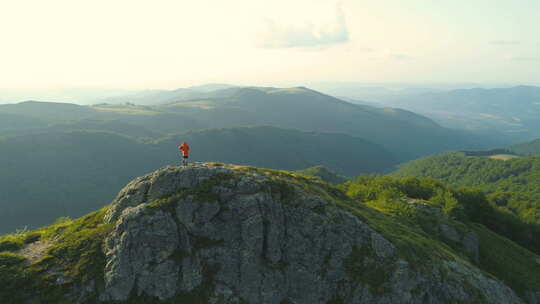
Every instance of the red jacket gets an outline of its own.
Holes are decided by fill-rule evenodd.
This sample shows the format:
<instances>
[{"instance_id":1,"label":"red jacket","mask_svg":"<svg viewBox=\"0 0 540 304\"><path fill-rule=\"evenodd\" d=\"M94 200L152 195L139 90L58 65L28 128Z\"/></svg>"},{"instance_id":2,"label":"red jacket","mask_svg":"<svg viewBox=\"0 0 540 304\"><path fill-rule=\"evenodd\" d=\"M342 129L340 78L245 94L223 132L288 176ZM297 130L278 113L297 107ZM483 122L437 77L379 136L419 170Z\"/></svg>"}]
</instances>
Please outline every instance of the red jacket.
<instances>
[{"instance_id":1,"label":"red jacket","mask_svg":"<svg viewBox=\"0 0 540 304\"><path fill-rule=\"evenodd\" d=\"M190 148L188 144L185 142L184 142L177 148L182 152L182 156L189 156L189 152Z\"/></svg>"}]
</instances>

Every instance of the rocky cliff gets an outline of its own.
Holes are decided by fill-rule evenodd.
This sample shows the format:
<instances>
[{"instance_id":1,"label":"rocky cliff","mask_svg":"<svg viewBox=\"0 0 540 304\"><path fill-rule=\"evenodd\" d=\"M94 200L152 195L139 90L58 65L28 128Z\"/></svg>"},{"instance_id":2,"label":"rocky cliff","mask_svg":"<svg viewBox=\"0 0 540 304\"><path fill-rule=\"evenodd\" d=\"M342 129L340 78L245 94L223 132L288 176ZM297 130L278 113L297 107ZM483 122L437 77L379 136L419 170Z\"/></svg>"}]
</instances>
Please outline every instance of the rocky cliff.
<instances>
[{"instance_id":1,"label":"rocky cliff","mask_svg":"<svg viewBox=\"0 0 540 304\"><path fill-rule=\"evenodd\" d=\"M188 167L167 167L136 179L122 189L110 206L96 213L75 221L44 228L26 235L0 239L0 250L11 242L12 246L0 254L0 270L21 274L0 288L0 297L7 297L11 289L13 296L0 299L2 303L97 303L304 303L530 303L537 303L535 293L528 292L529 300L519 296L502 281L480 269L478 265L479 238L473 231L462 231L448 224L437 225L441 235L455 246L451 246L396 224L389 228L384 225L393 224L386 216L351 200L338 190L317 179L286 172L218 164L195 164ZM32 246L40 247L32 252L34 259L28 260L28 248Z\"/></svg>"}]
</instances>

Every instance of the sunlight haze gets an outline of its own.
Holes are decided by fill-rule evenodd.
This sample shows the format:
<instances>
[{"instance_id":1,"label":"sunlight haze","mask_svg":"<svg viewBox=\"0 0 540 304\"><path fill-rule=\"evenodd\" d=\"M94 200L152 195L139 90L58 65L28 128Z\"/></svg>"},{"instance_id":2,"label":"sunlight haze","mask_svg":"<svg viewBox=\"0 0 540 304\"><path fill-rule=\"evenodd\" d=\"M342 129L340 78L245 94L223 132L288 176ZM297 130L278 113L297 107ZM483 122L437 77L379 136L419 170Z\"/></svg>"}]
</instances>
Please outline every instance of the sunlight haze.
<instances>
[{"instance_id":1,"label":"sunlight haze","mask_svg":"<svg viewBox=\"0 0 540 304\"><path fill-rule=\"evenodd\" d=\"M0 36L3 40L0 55L0 88L55 88L78 87L131 88L175 88L209 82L220 82L250 85L261 85L279 82L336 81L381 82L486 82L538 83L540 78L540 21L537 17L540 7L539 1L420 1L356 1L307 0L293 1L232 0L228 1L123 1L88 1L68 0L22 1L3 1L0 5Z\"/></svg>"}]
</instances>

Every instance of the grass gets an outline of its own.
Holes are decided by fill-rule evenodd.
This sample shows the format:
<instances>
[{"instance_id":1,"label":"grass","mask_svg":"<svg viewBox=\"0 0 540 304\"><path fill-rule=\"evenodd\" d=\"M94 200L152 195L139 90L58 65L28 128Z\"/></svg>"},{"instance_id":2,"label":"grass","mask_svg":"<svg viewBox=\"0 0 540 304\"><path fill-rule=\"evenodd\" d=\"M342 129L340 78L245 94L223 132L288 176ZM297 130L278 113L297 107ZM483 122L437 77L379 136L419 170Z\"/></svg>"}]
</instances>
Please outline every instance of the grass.
<instances>
[{"instance_id":1,"label":"grass","mask_svg":"<svg viewBox=\"0 0 540 304\"><path fill-rule=\"evenodd\" d=\"M520 156L508 154L494 154L496 155L491 155L487 157L491 159L502 160L504 161L516 158L519 158Z\"/></svg>"},{"instance_id":2,"label":"grass","mask_svg":"<svg viewBox=\"0 0 540 304\"><path fill-rule=\"evenodd\" d=\"M215 108L215 106L212 102L205 100L201 101L193 101L179 102L172 104L167 105L163 105L162 108L166 108L185 107L189 107L196 108L204 110L209 110Z\"/></svg>"},{"instance_id":3,"label":"grass","mask_svg":"<svg viewBox=\"0 0 540 304\"><path fill-rule=\"evenodd\" d=\"M479 224L475 224L473 228L480 238L480 265L482 269L502 280L519 294L522 295L527 291L540 291L540 263L537 262L538 256L508 239L501 236L493 232Z\"/></svg>"},{"instance_id":4,"label":"grass","mask_svg":"<svg viewBox=\"0 0 540 304\"><path fill-rule=\"evenodd\" d=\"M333 184L340 184L345 182L348 180L346 177L339 175L336 173L332 171L321 165L313 167L312 167L301 170L297 170L296 173L309 176L317 177L326 182Z\"/></svg>"},{"instance_id":5,"label":"grass","mask_svg":"<svg viewBox=\"0 0 540 304\"><path fill-rule=\"evenodd\" d=\"M16 251L22 249L25 245L36 241L41 238L41 234L34 232L26 232L24 233L19 233L7 235L0 236L0 252L5 251Z\"/></svg>"},{"instance_id":6,"label":"grass","mask_svg":"<svg viewBox=\"0 0 540 304\"><path fill-rule=\"evenodd\" d=\"M0 242L4 244L14 244L20 249L25 243L39 239L43 241L52 242L44 258L28 265L23 265L24 257L11 252L0 252L0 299L7 299L5 304L23 303L32 295L37 296L47 303L71 303L65 298L65 287L68 286L95 283L96 289L103 285L103 272L105 265L105 256L102 249L103 240L113 227L102 223L106 208L75 220L66 221L59 224L44 227L28 233L3 236ZM59 274L67 280L61 285L55 283Z\"/></svg>"},{"instance_id":7,"label":"grass","mask_svg":"<svg viewBox=\"0 0 540 304\"><path fill-rule=\"evenodd\" d=\"M373 254L369 248L355 246L352 251L351 255L346 260L344 264L346 270L349 276L354 280L362 283L369 288L372 294L379 295L384 294L387 290L386 286L389 280L389 275L394 272L395 264L393 261L383 261L373 258Z\"/></svg>"},{"instance_id":8,"label":"grass","mask_svg":"<svg viewBox=\"0 0 540 304\"><path fill-rule=\"evenodd\" d=\"M116 114L135 115L155 115L160 114L160 112L153 110L146 108L148 107L140 106L117 105L109 105L107 106L93 106L92 109L103 112L111 112Z\"/></svg>"},{"instance_id":9,"label":"grass","mask_svg":"<svg viewBox=\"0 0 540 304\"><path fill-rule=\"evenodd\" d=\"M9 252L0 252L0 265L9 267L10 266L18 265L24 262L25 258L21 255Z\"/></svg>"}]
</instances>

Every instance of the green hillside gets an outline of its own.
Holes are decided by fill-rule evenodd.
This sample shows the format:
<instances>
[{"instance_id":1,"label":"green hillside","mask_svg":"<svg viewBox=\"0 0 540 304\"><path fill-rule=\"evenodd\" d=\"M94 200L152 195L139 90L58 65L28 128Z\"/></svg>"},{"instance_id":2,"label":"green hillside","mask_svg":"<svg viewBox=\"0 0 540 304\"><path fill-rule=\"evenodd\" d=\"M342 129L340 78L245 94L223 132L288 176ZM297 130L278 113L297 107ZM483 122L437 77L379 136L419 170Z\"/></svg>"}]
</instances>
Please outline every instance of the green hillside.
<instances>
[{"instance_id":1,"label":"green hillside","mask_svg":"<svg viewBox=\"0 0 540 304\"><path fill-rule=\"evenodd\" d=\"M509 140L516 142L528 140L540 136L540 109L539 105L540 99L540 86L516 86L505 88L492 88L488 89L482 88L462 89L447 91L402 94L372 99L396 107L404 108L429 117L446 126L450 126L454 128L492 132L498 132Z\"/></svg>"},{"instance_id":2,"label":"green hillside","mask_svg":"<svg viewBox=\"0 0 540 304\"><path fill-rule=\"evenodd\" d=\"M359 177L338 187L348 195L348 196L390 217L382 221L376 217L368 221L390 230L409 244L419 240L410 237L410 233L399 229L402 224L412 231L420 231L419 235L427 235L432 239L443 241L454 250L466 250L458 242L447 239L454 233L447 234L443 225L453 226L459 231L473 231L478 234L480 240L479 265L482 269L500 278L517 290L535 289L540 287L540 272L531 269L540 269L535 259L540 253L540 243L536 237L540 231L538 225L526 225L521 220L506 213L491 204L488 199L481 191L469 188L458 188L446 185L435 179L421 179L409 177L399 178L385 176L381 177ZM527 235L528 239L514 237L523 233ZM443 216L432 209L438 207ZM522 248L513 242L519 242Z\"/></svg>"},{"instance_id":3,"label":"green hillside","mask_svg":"<svg viewBox=\"0 0 540 304\"><path fill-rule=\"evenodd\" d=\"M460 186L478 186L490 192L503 191L511 191L530 194L535 199L540 199L540 157L526 157L516 158L504 161L477 156L467 156L463 153L459 152L450 152L422 158L399 166L398 170L391 174L395 176L404 176L427 177L436 178L448 183Z\"/></svg>"},{"instance_id":4,"label":"green hillside","mask_svg":"<svg viewBox=\"0 0 540 304\"><path fill-rule=\"evenodd\" d=\"M89 107L66 103L44 102L32 101L28 101L15 104L10 104L0 105L0 113L5 114L11 114L18 115L40 119L46 121L66 121L77 120L96 117L98 113Z\"/></svg>"},{"instance_id":5,"label":"green hillside","mask_svg":"<svg viewBox=\"0 0 540 304\"><path fill-rule=\"evenodd\" d=\"M118 123L102 124L88 122L84 124L66 124L62 127L72 131L60 132L52 127L45 133L32 134L8 137L0 140L0 183L3 189L0 201L0 233L6 233L25 226L34 227L49 223L59 216L77 217L101 207L110 202L119 188L133 178L165 165L179 163L178 144L182 141L188 141L192 148L191 161L218 161L280 169L296 170L322 164L341 174L350 175L389 170L397 163L395 157L378 145L348 135L306 132L268 127L239 128L192 131L155 140L144 141L111 132L77 130L78 127L95 129L112 127L116 130L130 132L129 125ZM130 130L146 134L141 129Z\"/></svg>"},{"instance_id":6,"label":"green hillside","mask_svg":"<svg viewBox=\"0 0 540 304\"><path fill-rule=\"evenodd\" d=\"M187 112L195 113L190 117L203 117L203 120L215 123L214 127L227 126L232 124L251 125L258 124L269 125L313 131L336 132L345 133L364 138L379 144L391 151L401 159L411 159L434 152L493 144L490 139L477 137L466 133L443 128L426 118L408 111L393 109L384 109L360 105L355 105L303 87L286 89L253 87L227 89L222 97L208 98L160 106L160 110Z\"/></svg>"},{"instance_id":7,"label":"green hillside","mask_svg":"<svg viewBox=\"0 0 540 304\"><path fill-rule=\"evenodd\" d=\"M47 125L47 124L39 119L34 118L15 114L4 113L0 113L0 135L4 135L6 131L19 130L34 129L43 127Z\"/></svg>"},{"instance_id":8,"label":"green hillside","mask_svg":"<svg viewBox=\"0 0 540 304\"><path fill-rule=\"evenodd\" d=\"M402 177L424 177L435 178L453 185L462 186L476 187L488 195L487 198L493 207L501 212L501 217L505 217L513 228L506 227L506 220L494 221L489 227L503 234L540 253L540 242L537 237L540 230L540 157L526 157L510 159L505 161L476 156L467 156L463 153L457 152L451 152L419 159L400 166L398 170L392 173L393 176ZM516 222L518 218L520 223Z\"/></svg>"},{"instance_id":9,"label":"green hillside","mask_svg":"<svg viewBox=\"0 0 540 304\"><path fill-rule=\"evenodd\" d=\"M540 139L536 139L536 140L511 146L508 149L512 151L517 154L528 156L540 155Z\"/></svg>"},{"instance_id":10,"label":"green hillside","mask_svg":"<svg viewBox=\"0 0 540 304\"><path fill-rule=\"evenodd\" d=\"M317 177L326 182L333 184L340 184L348 180L348 178L340 175L333 171L321 165L295 171L297 173L305 175Z\"/></svg>"},{"instance_id":11,"label":"green hillside","mask_svg":"<svg viewBox=\"0 0 540 304\"><path fill-rule=\"evenodd\" d=\"M207 98L215 96L214 92L235 87L227 84L207 84L185 88L181 88L173 90L147 90L127 95L105 98L104 101L108 103L128 103L140 105L156 105L172 103L184 100L190 100L200 98Z\"/></svg>"}]
</instances>

